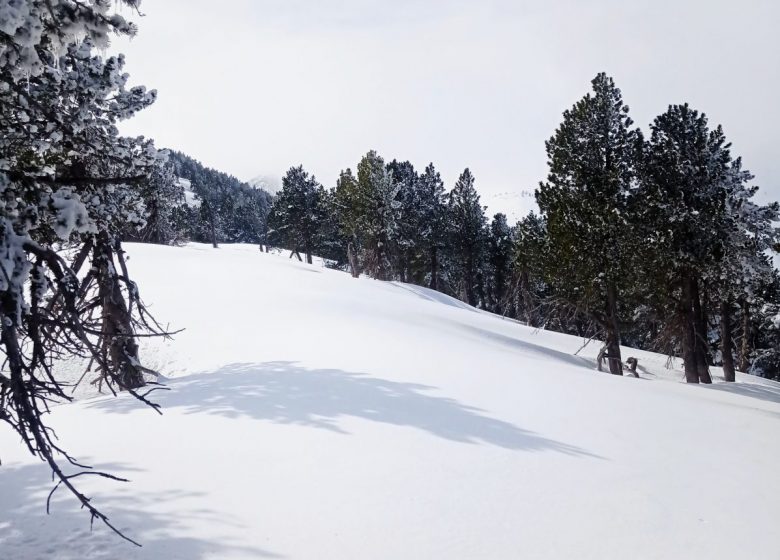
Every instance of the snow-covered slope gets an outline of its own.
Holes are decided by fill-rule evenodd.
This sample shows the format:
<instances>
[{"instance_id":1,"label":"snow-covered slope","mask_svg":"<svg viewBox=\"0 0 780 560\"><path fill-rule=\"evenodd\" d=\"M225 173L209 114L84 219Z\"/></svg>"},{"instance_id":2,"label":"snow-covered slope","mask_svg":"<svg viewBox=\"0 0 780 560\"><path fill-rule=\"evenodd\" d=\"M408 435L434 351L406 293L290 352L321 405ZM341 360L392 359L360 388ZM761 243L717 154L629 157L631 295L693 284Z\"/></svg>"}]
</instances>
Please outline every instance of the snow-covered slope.
<instances>
[{"instance_id":1,"label":"snow-covered slope","mask_svg":"<svg viewBox=\"0 0 780 560\"><path fill-rule=\"evenodd\" d=\"M140 549L121 541L98 524L90 534L87 517L64 491L55 495L50 517L44 513L44 499L51 486L48 470L27 456L6 427L0 428L0 559L338 559L727 558L776 559L780 548L780 476L780 385L741 375L733 385L686 386L677 371L665 370L665 357L627 350L639 358L643 379L619 378L594 371L595 345L574 356L582 340L532 329L476 310L441 294L413 286L373 281L263 253L250 246L177 248L130 245L131 266L158 318L185 329L173 344L149 341L143 354L170 378L170 391L157 395L166 412L161 417L126 397L99 397L56 408L50 419L64 445L79 458L133 480L128 484L99 480L80 481L115 524L145 545Z\"/></svg>"},{"instance_id":2,"label":"snow-covered slope","mask_svg":"<svg viewBox=\"0 0 780 560\"><path fill-rule=\"evenodd\" d=\"M282 182L280 177L276 175L259 175L249 180L248 183L253 187L262 189L272 195L274 195L280 191L282 187Z\"/></svg>"}]
</instances>

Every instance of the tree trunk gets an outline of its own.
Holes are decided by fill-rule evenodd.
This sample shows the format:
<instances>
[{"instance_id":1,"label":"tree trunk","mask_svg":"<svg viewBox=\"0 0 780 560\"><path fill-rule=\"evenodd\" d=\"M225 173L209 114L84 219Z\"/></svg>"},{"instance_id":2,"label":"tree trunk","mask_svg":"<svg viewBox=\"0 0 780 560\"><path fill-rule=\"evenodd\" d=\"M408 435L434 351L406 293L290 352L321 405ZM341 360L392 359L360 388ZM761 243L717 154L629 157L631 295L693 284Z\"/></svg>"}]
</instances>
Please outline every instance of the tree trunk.
<instances>
[{"instance_id":1,"label":"tree trunk","mask_svg":"<svg viewBox=\"0 0 780 560\"><path fill-rule=\"evenodd\" d=\"M464 282L464 289L466 302L473 307L476 302L474 284L475 282L473 266L471 258L469 257L466 262L466 272Z\"/></svg>"},{"instance_id":2,"label":"tree trunk","mask_svg":"<svg viewBox=\"0 0 780 560\"><path fill-rule=\"evenodd\" d=\"M100 234L93 253L94 264L98 277L99 297L102 302L102 326L101 333L108 363L103 366L113 368L113 376L122 389L136 389L146 384L139 364L138 345L134 335L131 316L115 269L114 256L116 248L106 234ZM111 378L111 372L103 372L106 377Z\"/></svg>"},{"instance_id":3,"label":"tree trunk","mask_svg":"<svg viewBox=\"0 0 780 560\"><path fill-rule=\"evenodd\" d=\"M731 309L730 302L726 299L722 299L720 306L721 349L724 377L725 381L730 382L735 382L735 371L733 353L733 342L730 317Z\"/></svg>"},{"instance_id":4,"label":"tree trunk","mask_svg":"<svg viewBox=\"0 0 780 560\"><path fill-rule=\"evenodd\" d=\"M307 239L305 246L305 252L306 260L307 264L313 264L312 253L311 245L310 240Z\"/></svg>"},{"instance_id":5,"label":"tree trunk","mask_svg":"<svg viewBox=\"0 0 780 560\"><path fill-rule=\"evenodd\" d=\"M699 376L696 364L695 339L695 334L693 320L693 306L691 294L691 284L689 276L685 274L682 280L682 291L680 301L680 307L678 311L681 331L681 337L683 352L684 367L686 382L691 383L699 383Z\"/></svg>"},{"instance_id":6,"label":"tree trunk","mask_svg":"<svg viewBox=\"0 0 780 560\"><path fill-rule=\"evenodd\" d=\"M212 219L210 223L210 227L212 244L213 248L218 248L218 246L216 234L216 228L213 219Z\"/></svg>"},{"instance_id":7,"label":"tree trunk","mask_svg":"<svg viewBox=\"0 0 780 560\"><path fill-rule=\"evenodd\" d=\"M740 348L739 370L743 372L747 373L749 368L750 340L750 325L751 321L750 310L750 306L747 298L744 298L742 302L742 338Z\"/></svg>"},{"instance_id":8,"label":"tree trunk","mask_svg":"<svg viewBox=\"0 0 780 560\"><path fill-rule=\"evenodd\" d=\"M691 286L691 294L695 340L695 355L697 372L700 383L712 383L709 367L708 348L708 335L700 298L698 279L694 276L690 278Z\"/></svg>"},{"instance_id":9,"label":"tree trunk","mask_svg":"<svg viewBox=\"0 0 780 560\"><path fill-rule=\"evenodd\" d=\"M433 247L431 254L431 273L430 288L434 290L439 290L438 268L438 260L437 247Z\"/></svg>"},{"instance_id":10,"label":"tree trunk","mask_svg":"<svg viewBox=\"0 0 780 560\"><path fill-rule=\"evenodd\" d=\"M607 307L606 344L607 357L609 365L610 373L616 375L623 375L622 360L620 346L620 335L617 308L617 291L615 285L611 283L607 286Z\"/></svg>"},{"instance_id":11,"label":"tree trunk","mask_svg":"<svg viewBox=\"0 0 780 560\"><path fill-rule=\"evenodd\" d=\"M347 248L348 259L350 266L351 274L353 278L359 278L360 273L356 251L354 246L352 242L349 242Z\"/></svg>"},{"instance_id":12,"label":"tree trunk","mask_svg":"<svg viewBox=\"0 0 780 560\"><path fill-rule=\"evenodd\" d=\"M522 306L523 310L523 317L527 325L533 327L537 326L533 310L533 303L530 286L530 276L527 270L524 269L521 273L520 285Z\"/></svg>"}]
</instances>

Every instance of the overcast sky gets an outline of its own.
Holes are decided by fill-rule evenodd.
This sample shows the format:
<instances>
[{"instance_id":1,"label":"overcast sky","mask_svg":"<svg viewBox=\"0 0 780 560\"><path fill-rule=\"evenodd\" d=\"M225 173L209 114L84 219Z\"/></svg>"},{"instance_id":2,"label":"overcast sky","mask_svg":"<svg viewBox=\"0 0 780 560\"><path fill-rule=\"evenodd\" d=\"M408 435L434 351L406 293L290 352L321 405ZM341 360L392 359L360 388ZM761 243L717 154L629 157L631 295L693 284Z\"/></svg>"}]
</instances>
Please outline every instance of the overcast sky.
<instances>
[{"instance_id":1,"label":"overcast sky","mask_svg":"<svg viewBox=\"0 0 780 560\"><path fill-rule=\"evenodd\" d=\"M464 167L471 167L484 203L515 215L533 206L530 194L547 172L544 144L561 120L561 113L588 91L591 79L602 70L614 77L631 109L631 117L644 128L671 103L688 102L720 124L763 190L762 199L780 198L780 162L776 132L780 127L780 2L770 0L282 0L144 0L137 38L115 43L127 56L131 82L158 89L158 102L122 127L125 133L152 136L159 146L182 150L206 164L248 180L257 175L281 175L292 165L302 164L327 186L333 186L341 168L354 168L364 152L375 148L385 159L409 159L419 170L432 160L450 188Z\"/></svg>"}]
</instances>

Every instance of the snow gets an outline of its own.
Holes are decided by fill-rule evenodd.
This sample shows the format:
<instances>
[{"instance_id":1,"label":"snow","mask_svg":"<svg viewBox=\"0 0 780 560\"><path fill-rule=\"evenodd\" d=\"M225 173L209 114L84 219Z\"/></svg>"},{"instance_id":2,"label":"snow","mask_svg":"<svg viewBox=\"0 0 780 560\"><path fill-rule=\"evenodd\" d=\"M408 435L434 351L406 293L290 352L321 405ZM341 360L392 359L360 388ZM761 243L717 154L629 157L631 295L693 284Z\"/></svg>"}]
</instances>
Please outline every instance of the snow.
<instances>
[{"instance_id":1,"label":"snow","mask_svg":"<svg viewBox=\"0 0 780 560\"><path fill-rule=\"evenodd\" d=\"M200 206L201 202L196 193L192 189L191 181L188 179L180 177L177 177L176 181L179 186L183 188L184 194L184 203L189 207L196 208Z\"/></svg>"},{"instance_id":2,"label":"snow","mask_svg":"<svg viewBox=\"0 0 780 560\"><path fill-rule=\"evenodd\" d=\"M43 505L52 482L46 468L27 456L7 427L0 428L0 559L318 559L751 558L776 559L780 544L776 521L780 516L780 384L738 374L737 384L685 385L679 370L666 370L666 357L626 348L626 356L638 357L642 379L614 377L594 370L595 343L575 355L583 340L534 329L476 310L442 294L410 285L374 281L289 259L286 254L263 254L254 246L209 246L192 244L182 248L128 245L131 269L158 318L185 329L172 344L146 340L142 356L169 378L170 391L157 394L165 413L161 417L125 396L88 398L56 408L50 418L64 446L78 458L133 481L83 480L79 481L114 523L145 546L136 549L97 524L90 534L87 516L64 491L56 493L49 517Z\"/></svg>"},{"instance_id":3,"label":"snow","mask_svg":"<svg viewBox=\"0 0 780 560\"><path fill-rule=\"evenodd\" d=\"M247 181L252 187L261 189L272 195L276 195L282 188L282 181L280 177L276 175L259 175Z\"/></svg>"}]
</instances>

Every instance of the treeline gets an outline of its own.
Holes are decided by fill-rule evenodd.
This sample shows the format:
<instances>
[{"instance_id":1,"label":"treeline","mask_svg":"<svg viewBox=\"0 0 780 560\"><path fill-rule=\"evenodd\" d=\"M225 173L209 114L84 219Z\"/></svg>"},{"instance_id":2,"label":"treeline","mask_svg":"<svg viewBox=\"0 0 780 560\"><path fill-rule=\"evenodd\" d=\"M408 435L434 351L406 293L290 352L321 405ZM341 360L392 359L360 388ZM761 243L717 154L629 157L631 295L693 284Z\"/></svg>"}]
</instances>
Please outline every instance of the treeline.
<instances>
[{"instance_id":1,"label":"treeline","mask_svg":"<svg viewBox=\"0 0 780 560\"><path fill-rule=\"evenodd\" d=\"M198 161L180 152L168 150L166 157L158 162L149 179L143 186L143 198L147 214L143 228L127 228L125 240L165 244L176 244L187 241L211 243L215 247L220 243L265 243L267 231L267 219L272 203L272 196L264 190L252 186L228 174L205 166Z\"/></svg>"},{"instance_id":2,"label":"treeline","mask_svg":"<svg viewBox=\"0 0 780 560\"><path fill-rule=\"evenodd\" d=\"M540 214L532 213L511 226L500 212L488 220L475 187L475 176L467 168L448 192L433 164L418 172L409 161L386 161L372 150L352 169L343 170L334 188L326 188L300 166L289 169L269 215L269 242L307 256L319 255L356 276L362 272L376 279L410 282L450 294L475 306L537 326L605 341L598 363L604 360L612 373L623 374L620 344L683 357L687 382L711 382L710 365L723 365L726 381L734 381L735 369L773 378L780 378L780 281L768 255L778 244L779 204L759 205L754 199L757 189L739 157L733 157L721 126L711 128L705 115L686 105L672 105L650 125L649 138L630 120L629 109L612 79L602 73L592 81L592 91L563 114L563 121L546 144L549 174L535 192Z\"/></svg>"}]
</instances>

